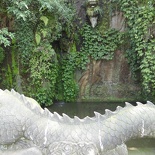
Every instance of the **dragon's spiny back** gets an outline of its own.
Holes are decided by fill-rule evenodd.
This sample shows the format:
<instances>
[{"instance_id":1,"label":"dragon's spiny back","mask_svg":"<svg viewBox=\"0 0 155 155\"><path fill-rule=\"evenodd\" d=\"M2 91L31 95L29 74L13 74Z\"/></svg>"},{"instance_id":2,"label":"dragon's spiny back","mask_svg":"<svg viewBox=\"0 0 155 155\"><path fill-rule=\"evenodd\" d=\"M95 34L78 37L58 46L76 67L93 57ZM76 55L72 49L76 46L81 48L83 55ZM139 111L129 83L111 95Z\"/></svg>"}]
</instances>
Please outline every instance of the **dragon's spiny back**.
<instances>
[{"instance_id":1,"label":"dragon's spiny back","mask_svg":"<svg viewBox=\"0 0 155 155\"><path fill-rule=\"evenodd\" d=\"M8 98L9 96L11 101L11 96L17 99L18 99L18 102L19 100L21 104L35 113L41 115L43 112L44 111L41 107L37 102L37 101L34 100L34 99L27 97L22 94L20 94L13 89L11 91L7 90L7 89L3 91L3 90L0 89L0 92L5 93L7 96L7 94L9 95Z\"/></svg>"},{"instance_id":2,"label":"dragon's spiny back","mask_svg":"<svg viewBox=\"0 0 155 155\"><path fill-rule=\"evenodd\" d=\"M105 110L105 114L103 115L97 112L94 112L95 116L93 117L88 117L88 116L82 119L76 116L74 118L70 118L68 115L64 114L63 113L61 117L57 112L52 113L47 109L45 107L44 111L39 104L33 99L25 96L23 94L19 94L19 93L12 89L11 91L7 90L4 90L5 93L11 94L12 95L21 101L22 104L36 114L51 120L52 121L56 121L61 123L70 124L78 124L76 125L83 123L87 124L99 121L104 121L106 119L115 115L117 115L118 112L122 111L126 108L130 108L136 107L127 102L124 104L126 104L124 108L119 106L118 105L115 111L111 111L107 109ZM148 101L146 105L144 106L154 107L155 109L155 105L152 103ZM143 103L137 102L137 106L141 106L142 104ZM3 91L3 90L0 89L0 91Z\"/></svg>"}]
</instances>

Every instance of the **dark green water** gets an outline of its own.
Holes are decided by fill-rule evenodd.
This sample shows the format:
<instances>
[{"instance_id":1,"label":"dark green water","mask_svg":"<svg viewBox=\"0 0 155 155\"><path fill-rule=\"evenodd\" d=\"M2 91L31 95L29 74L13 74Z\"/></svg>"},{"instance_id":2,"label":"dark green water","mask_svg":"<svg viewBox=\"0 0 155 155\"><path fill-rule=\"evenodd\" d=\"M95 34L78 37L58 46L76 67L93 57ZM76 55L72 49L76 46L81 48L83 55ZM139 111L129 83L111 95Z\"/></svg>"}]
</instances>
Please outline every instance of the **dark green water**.
<instances>
[{"instance_id":1,"label":"dark green water","mask_svg":"<svg viewBox=\"0 0 155 155\"><path fill-rule=\"evenodd\" d=\"M102 114L106 113L105 112L105 109L108 109L114 111L118 105L123 107L126 105L123 103L68 103L58 102L60 103L55 103L55 104L47 108L52 112L58 112L61 116L63 112L71 117L77 116L81 118L83 118L87 116L93 117L94 115L94 111L98 112ZM155 139L150 139L144 138L146 139L140 139L132 140L128 142L127 143L128 148L129 152L129 155L155 155ZM131 103L134 104L136 103Z\"/></svg>"},{"instance_id":2,"label":"dark green water","mask_svg":"<svg viewBox=\"0 0 155 155\"><path fill-rule=\"evenodd\" d=\"M59 102L61 103L57 103L48 108L51 112L54 112L55 111L59 113L60 114L64 113L70 116L71 117L77 116L81 118L83 118L87 116L93 117L94 115L94 111L98 112L102 114L106 113L105 112L105 109L108 109L114 111L118 105L123 107L126 105L123 103L118 103L120 104L116 103L115 104L113 103L67 103Z\"/></svg>"}]
</instances>

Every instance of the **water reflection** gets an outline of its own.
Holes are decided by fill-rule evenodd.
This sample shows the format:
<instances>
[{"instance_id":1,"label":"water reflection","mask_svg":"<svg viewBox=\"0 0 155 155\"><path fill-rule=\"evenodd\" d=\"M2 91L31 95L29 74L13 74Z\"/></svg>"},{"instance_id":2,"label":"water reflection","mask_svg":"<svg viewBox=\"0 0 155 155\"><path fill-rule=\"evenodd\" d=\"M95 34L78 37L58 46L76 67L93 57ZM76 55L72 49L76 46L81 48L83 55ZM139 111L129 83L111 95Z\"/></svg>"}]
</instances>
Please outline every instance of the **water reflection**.
<instances>
[{"instance_id":1,"label":"water reflection","mask_svg":"<svg viewBox=\"0 0 155 155\"><path fill-rule=\"evenodd\" d=\"M129 155L155 155L155 139L145 138L141 139L131 140L128 142L127 143L129 153Z\"/></svg>"},{"instance_id":2,"label":"water reflection","mask_svg":"<svg viewBox=\"0 0 155 155\"><path fill-rule=\"evenodd\" d=\"M105 109L108 109L114 111L116 109L117 105L125 107L123 106L126 104L122 103L114 103L116 104L112 103L70 103L58 102L54 104L51 106L47 108L52 112L56 111L57 112L60 114L64 113L70 116L71 117L77 116L81 118L83 118L87 116L93 117L94 115L94 111L98 112L102 114L106 113L105 112Z\"/></svg>"},{"instance_id":3,"label":"water reflection","mask_svg":"<svg viewBox=\"0 0 155 155\"><path fill-rule=\"evenodd\" d=\"M87 116L93 117L94 115L94 111L98 112L102 114L106 113L105 112L105 109L108 109L114 111L118 105L123 107L126 105L123 103L69 103L59 102L54 104L51 106L47 108L52 112L57 111L61 116L63 112L71 117L77 116L81 118L83 118ZM130 140L127 144L129 152L129 155L155 155L155 139L150 139L144 138L142 139Z\"/></svg>"}]
</instances>

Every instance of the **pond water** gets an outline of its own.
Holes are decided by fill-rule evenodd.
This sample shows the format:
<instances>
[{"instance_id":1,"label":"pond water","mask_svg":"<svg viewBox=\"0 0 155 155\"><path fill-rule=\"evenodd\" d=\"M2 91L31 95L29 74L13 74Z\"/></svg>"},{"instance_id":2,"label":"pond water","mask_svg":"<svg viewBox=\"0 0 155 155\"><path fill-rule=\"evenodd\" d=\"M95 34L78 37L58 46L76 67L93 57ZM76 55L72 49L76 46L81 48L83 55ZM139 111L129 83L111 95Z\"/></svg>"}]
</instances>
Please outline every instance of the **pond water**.
<instances>
[{"instance_id":1,"label":"pond water","mask_svg":"<svg viewBox=\"0 0 155 155\"><path fill-rule=\"evenodd\" d=\"M58 102L60 103L56 103L49 107L47 108L52 112L58 112L61 116L63 112L71 117L77 116L81 118L83 118L87 116L93 117L94 115L94 111L98 112L102 114L106 113L105 112L105 109L108 109L114 111L118 105L123 107L126 105L123 103L70 103ZM142 139L130 140L127 144L129 152L129 155L155 155L155 139L144 138ZM133 105L136 103L132 103Z\"/></svg>"}]
</instances>

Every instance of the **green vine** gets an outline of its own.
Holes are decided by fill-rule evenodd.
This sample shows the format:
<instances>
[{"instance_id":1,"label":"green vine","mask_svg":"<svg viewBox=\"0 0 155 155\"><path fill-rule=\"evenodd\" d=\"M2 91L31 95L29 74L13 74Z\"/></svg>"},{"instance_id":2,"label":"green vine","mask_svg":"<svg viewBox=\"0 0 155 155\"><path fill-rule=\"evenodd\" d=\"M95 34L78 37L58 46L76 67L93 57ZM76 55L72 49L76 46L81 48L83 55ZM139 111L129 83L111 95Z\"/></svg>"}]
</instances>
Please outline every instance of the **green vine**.
<instances>
[{"instance_id":1,"label":"green vine","mask_svg":"<svg viewBox=\"0 0 155 155\"><path fill-rule=\"evenodd\" d=\"M19 76L19 71L18 60L18 56L17 58L18 53L16 51L16 45L14 41L13 39L11 48L11 52L9 56L8 58L7 56L7 63L8 61L7 68L3 68L4 73L5 71L5 76L4 76L6 80L4 80L2 84L6 86L8 89L13 88L17 89L19 91L18 87L19 81L17 80Z\"/></svg>"},{"instance_id":2,"label":"green vine","mask_svg":"<svg viewBox=\"0 0 155 155\"><path fill-rule=\"evenodd\" d=\"M124 34L117 31L118 30L110 29L102 35L97 31L93 29L88 25L86 25L82 28L81 33L81 35L83 39L83 43L80 51L79 52L75 51L68 54L67 59L64 60L63 65L63 75L62 80L63 78L64 93L64 97L65 101L74 101L76 98L78 94L78 86L76 82L75 83L75 78L74 73L75 75L75 69L85 69L87 64L88 64L89 60L90 57L96 60L107 59L105 60L110 60L112 59L114 55L114 51L119 47L119 45L123 43L123 38L122 40L123 35Z\"/></svg>"},{"instance_id":3,"label":"green vine","mask_svg":"<svg viewBox=\"0 0 155 155\"><path fill-rule=\"evenodd\" d=\"M38 0L34 1L30 0L17 1L11 0L2 0L0 8L0 11L6 15L14 19L14 33L9 32L7 28L0 29L0 57L1 55L0 64L4 59L4 55L10 56L5 65L5 74L1 77L6 77L5 83L7 87L13 87L17 88L17 83L19 83L19 77L22 76L22 82L21 86L24 91L28 91L31 96L38 100L39 103L47 105L52 104L53 100L64 100L68 102L73 101L77 98L79 89L77 84L75 81L75 72L77 69L84 70L91 59L98 60L104 59L109 60L113 59L114 51L123 47L122 45L125 39L126 47L126 53L131 69L135 74L140 73L141 82L143 86L144 90L147 94L155 95L155 14L155 2L152 0L119 0L105 1L95 9L91 8L86 11L88 15L92 16L96 15L100 15L97 27L93 29L88 25L84 25L80 30L75 26L77 21L73 22L73 15L75 13L73 1L57 0L47 1L49 0ZM126 33L120 32L114 29L108 29L110 23L109 16L111 17L115 11L122 11L126 20ZM14 38L15 42L9 52L4 50L9 47L13 38ZM81 26L80 21L79 24Z\"/></svg>"},{"instance_id":4,"label":"green vine","mask_svg":"<svg viewBox=\"0 0 155 155\"><path fill-rule=\"evenodd\" d=\"M33 92L32 95L39 103L43 105L43 104L47 106L48 105L52 104L53 100L53 99L55 96L55 86L57 75L57 61L56 57L55 52L52 47L49 43L48 40L43 40L40 44L40 45L35 48L32 55L33 55L30 60L30 66L31 66L30 70L31 90Z\"/></svg>"},{"instance_id":5,"label":"green vine","mask_svg":"<svg viewBox=\"0 0 155 155\"><path fill-rule=\"evenodd\" d=\"M155 40L155 38L152 33L154 33L150 31L155 28L155 13L154 2L150 0L146 0L142 2L139 2L135 0L120 0L122 1L118 1L121 9L124 13L125 16L127 20L129 36L130 36L131 45L130 50L128 50L127 54L130 65L133 72L137 72L139 70L141 74L141 78L144 91L148 94L154 95L155 93L155 66L154 68L155 62L155 53L154 55L155 50L154 46Z\"/></svg>"},{"instance_id":6,"label":"green vine","mask_svg":"<svg viewBox=\"0 0 155 155\"><path fill-rule=\"evenodd\" d=\"M17 50L18 50L21 63L23 66L23 68L28 65L30 57L31 54L30 54L34 48L34 31L33 33L34 25L32 22L32 21L23 22L21 19L15 21L16 23L16 28L17 30L15 35L17 44Z\"/></svg>"},{"instance_id":7,"label":"green vine","mask_svg":"<svg viewBox=\"0 0 155 155\"><path fill-rule=\"evenodd\" d=\"M114 52L123 41L122 36L123 38L123 33L119 32L118 31L114 29L110 29L104 32L104 34L102 35L97 31L92 29L90 26L86 25L82 30L81 32L83 39L83 45L81 49L81 52L84 52L89 58L89 56L96 60L102 59L111 60L113 58L114 54Z\"/></svg>"},{"instance_id":8,"label":"green vine","mask_svg":"<svg viewBox=\"0 0 155 155\"><path fill-rule=\"evenodd\" d=\"M77 96L78 90L78 86L76 82L75 81L75 75L74 77L75 73L74 72L76 67L76 63L75 60L77 55L74 52L73 54L69 54L67 59L64 59L63 66L63 73L62 78L64 90L64 100L68 102L74 101Z\"/></svg>"},{"instance_id":9,"label":"green vine","mask_svg":"<svg viewBox=\"0 0 155 155\"><path fill-rule=\"evenodd\" d=\"M44 15L40 16L40 17L38 21L39 23L35 31L35 35L36 47L32 53L29 66L30 70L30 77L32 85L32 89L34 85L33 93L33 97L36 98L39 103L47 106L52 104L54 99L57 98L56 89L56 85L58 74L58 64L57 55L54 50L51 44L51 42L57 39L61 36L61 29L62 29L61 25L56 19L54 16L49 16L47 12L46 16Z\"/></svg>"},{"instance_id":10,"label":"green vine","mask_svg":"<svg viewBox=\"0 0 155 155\"><path fill-rule=\"evenodd\" d=\"M0 49L0 65L2 63L5 57L4 52L4 50L1 46Z\"/></svg>"},{"instance_id":11,"label":"green vine","mask_svg":"<svg viewBox=\"0 0 155 155\"><path fill-rule=\"evenodd\" d=\"M54 0L50 1L46 0L35 0L37 1L29 0L17 1L11 0L7 0L9 1L2 0L0 7L0 11L4 11L6 16L8 16L14 19L13 28L15 35L15 45L13 49L10 49L12 56L11 62L7 63L5 69L4 77L7 77L4 83L7 88L13 87L13 88L17 89L16 85L20 83L21 92L22 94L24 90L24 94L34 97L40 104L50 105L57 96L56 91L56 81L58 81L58 62L57 57L58 55L55 51L53 47L53 42L61 37L64 25L70 23L73 15L70 8L64 0ZM0 32L0 45L5 46L9 46L11 42L10 41L13 37L13 33L8 32L7 29L2 29ZM5 5L5 10L3 9ZM16 74L16 77L13 75ZM16 51L16 53L13 52Z\"/></svg>"},{"instance_id":12,"label":"green vine","mask_svg":"<svg viewBox=\"0 0 155 155\"><path fill-rule=\"evenodd\" d=\"M4 45L4 47L9 46L10 46L11 43L10 38L12 40L14 38L14 34L10 32L9 32L7 28L2 28L0 31L0 45Z\"/></svg>"}]
</instances>

